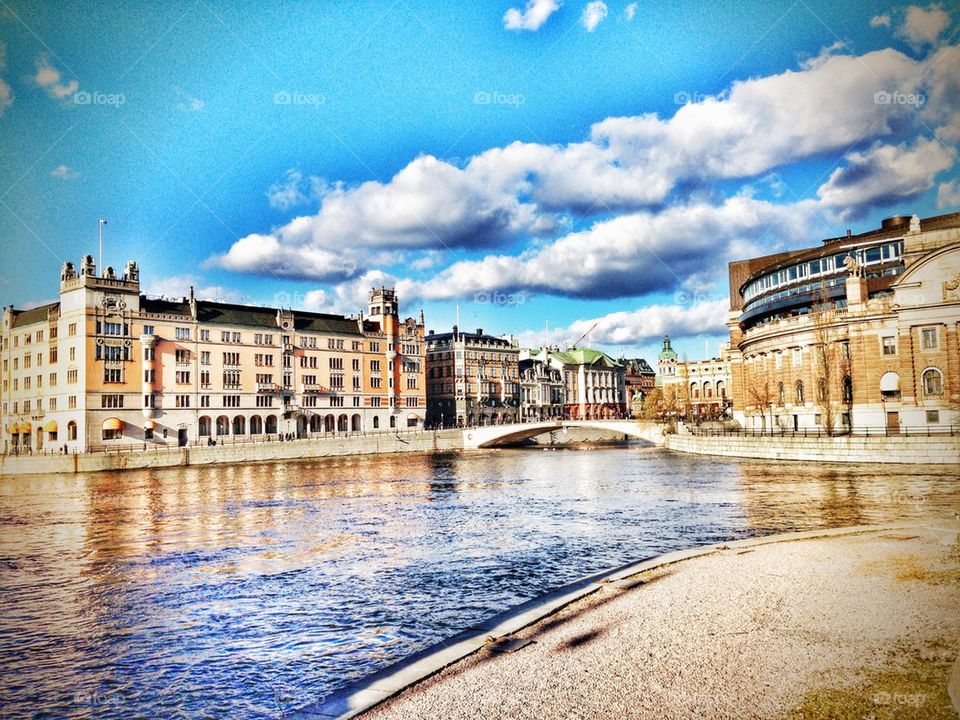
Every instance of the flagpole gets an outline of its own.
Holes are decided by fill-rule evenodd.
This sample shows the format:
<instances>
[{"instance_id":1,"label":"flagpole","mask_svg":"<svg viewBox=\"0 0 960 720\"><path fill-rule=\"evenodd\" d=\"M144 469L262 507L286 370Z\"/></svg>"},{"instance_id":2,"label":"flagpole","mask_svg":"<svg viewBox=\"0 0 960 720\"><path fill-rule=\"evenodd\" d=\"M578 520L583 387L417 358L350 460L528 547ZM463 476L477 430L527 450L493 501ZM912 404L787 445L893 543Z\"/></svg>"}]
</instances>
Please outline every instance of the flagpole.
<instances>
[{"instance_id":1,"label":"flagpole","mask_svg":"<svg viewBox=\"0 0 960 720\"><path fill-rule=\"evenodd\" d=\"M98 247L99 251L98 262L98 269L102 277L104 268L103 269L102 250L102 227L107 221L101 217L98 220Z\"/></svg>"}]
</instances>

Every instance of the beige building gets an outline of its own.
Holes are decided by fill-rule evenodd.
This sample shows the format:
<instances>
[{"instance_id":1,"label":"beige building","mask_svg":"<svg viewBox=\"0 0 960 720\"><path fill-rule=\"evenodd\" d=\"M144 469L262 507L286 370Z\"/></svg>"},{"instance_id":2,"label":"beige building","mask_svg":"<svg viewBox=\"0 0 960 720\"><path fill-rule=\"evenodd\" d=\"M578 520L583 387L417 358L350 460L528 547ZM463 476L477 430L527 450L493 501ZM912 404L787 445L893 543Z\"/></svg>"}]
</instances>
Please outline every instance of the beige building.
<instances>
[{"instance_id":1,"label":"beige building","mask_svg":"<svg viewBox=\"0 0 960 720\"><path fill-rule=\"evenodd\" d=\"M899 216L886 219L878 230L828 239L818 246L730 264L731 311L729 320L732 397L735 418L748 428L805 429L864 432L939 431L957 423L960 404L960 213L922 219Z\"/></svg>"},{"instance_id":2,"label":"beige building","mask_svg":"<svg viewBox=\"0 0 960 720\"><path fill-rule=\"evenodd\" d=\"M566 419L607 419L625 417L627 413L624 366L605 353L596 349L572 347L562 351L557 348L528 349L521 352L521 361L539 363L560 373L562 385L562 417ZM530 399L550 398L550 404L555 406L557 394L550 386L555 382L549 378L547 391L531 393ZM528 415L536 416L540 411L528 407Z\"/></svg>"},{"instance_id":3,"label":"beige building","mask_svg":"<svg viewBox=\"0 0 960 720\"><path fill-rule=\"evenodd\" d=\"M110 267L99 276L92 257L85 257L78 272L72 263L65 263L61 272L59 301L21 312L11 306L3 310L0 400L4 452L68 451L77 452L107 448L169 446L390 430L423 426L425 409L423 320L399 319L396 294L386 287L371 291L368 317L353 317L201 301L191 297L176 301L141 296L137 263L129 262L119 278Z\"/></svg>"}]
</instances>

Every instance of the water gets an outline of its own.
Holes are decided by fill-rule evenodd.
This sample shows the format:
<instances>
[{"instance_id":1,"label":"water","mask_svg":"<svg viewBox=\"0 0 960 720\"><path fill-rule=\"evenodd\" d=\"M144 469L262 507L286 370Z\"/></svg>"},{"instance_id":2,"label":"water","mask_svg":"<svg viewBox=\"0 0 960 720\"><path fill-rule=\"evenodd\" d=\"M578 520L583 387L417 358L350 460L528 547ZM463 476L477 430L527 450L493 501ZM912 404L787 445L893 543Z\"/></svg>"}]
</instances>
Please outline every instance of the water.
<instances>
[{"instance_id":1,"label":"water","mask_svg":"<svg viewBox=\"0 0 960 720\"><path fill-rule=\"evenodd\" d=\"M294 463L0 479L0 717L199 717L274 718L502 610L590 573L682 547L774 532L895 520L926 515L953 517L960 505L960 488L953 473L933 468L921 472L878 466L844 467L680 456L656 449L628 446L589 450L506 450L467 454L399 456Z\"/></svg>"}]
</instances>

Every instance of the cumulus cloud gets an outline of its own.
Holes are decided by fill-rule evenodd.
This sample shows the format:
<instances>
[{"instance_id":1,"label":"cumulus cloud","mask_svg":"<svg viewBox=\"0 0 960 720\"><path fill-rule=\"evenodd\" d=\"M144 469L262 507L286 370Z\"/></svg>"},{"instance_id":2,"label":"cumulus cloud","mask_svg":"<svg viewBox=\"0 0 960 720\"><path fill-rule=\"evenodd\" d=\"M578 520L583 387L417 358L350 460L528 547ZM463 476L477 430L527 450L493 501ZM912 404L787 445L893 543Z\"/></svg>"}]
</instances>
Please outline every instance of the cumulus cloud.
<instances>
[{"instance_id":1,"label":"cumulus cloud","mask_svg":"<svg viewBox=\"0 0 960 720\"><path fill-rule=\"evenodd\" d=\"M607 5L601 0L593 0L585 6L581 17L581 21L585 29L589 32L593 32L596 28L606 17L608 13Z\"/></svg>"},{"instance_id":2,"label":"cumulus cloud","mask_svg":"<svg viewBox=\"0 0 960 720\"><path fill-rule=\"evenodd\" d=\"M282 210L286 210L322 196L326 184L319 178L315 177L305 178L300 170L293 168L286 171L283 177L271 185L266 193L270 206Z\"/></svg>"},{"instance_id":3,"label":"cumulus cloud","mask_svg":"<svg viewBox=\"0 0 960 720\"><path fill-rule=\"evenodd\" d=\"M656 304L630 311L614 312L603 316L577 320L565 327L550 330L546 335L548 342L562 347L589 331L588 341L590 345L631 346L657 340L668 333L675 338L694 337L706 334L724 335L729 303L726 299L702 300L694 304ZM520 332L519 339L521 345L536 347L542 345L545 335L544 330Z\"/></svg>"},{"instance_id":4,"label":"cumulus cloud","mask_svg":"<svg viewBox=\"0 0 960 720\"><path fill-rule=\"evenodd\" d=\"M10 85L0 76L0 118L2 118L7 108L11 106L15 98ZM3 72L6 68L5 58L6 54L6 45L0 42L0 72Z\"/></svg>"},{"instance_id":5,"label":"cumulus cloud","mask_svg":"<svg viewBox=\"0 0 960 720\"><path fill-rule=\"evenodd\" d=\"M891 17L887 14L881 14L871 18L870 23L870 27L890 27L891 23Z\"/></svg>"},{"instance_id":6,"label":"cumulus cloud","mask_svg":"<svg viewBox=\"0 0 960 720\"><path fill-rule=\"evenodd\" d=\"M205 102L201 99L192 96L186 92L181 88L174 88L179 99L176 106L178 110L185 112L202 112L205 108Z\"/></svg>"},{"instance_id":7,"label":"cumulus cloud","mask_svg":"<svg viewBox=\"0 0 960 720\"><path fill-rule=\"evenodd\" d=\"M953 150L934 139L920 139L912 144L889 145L877 143L865 151L852 153L847 156L845 165L833 171L827 182L820 186L817 193L823 205L840 209L842 217L859 217L872 207L885 205L897 200L914 198L933 187L935 175L953 165L955 157Z\"/></svg>"},{"instance_id":8,"label":"cumulus cloud","mask_svg":"<svg viewBox=\"0 0 960 720\"><path fill-rule=\"evenodd\" d=\"M942 183L939 187L938 191L936 204L939 209L949 208L960 209L960 183L954 180Z\"/></svg>"},{"instance_id":9,"label":"cumulus cloud","mask_svg":"<svg viewBox=\"0 0 960 720\"><path fill-rule=\"evenodd\" d=\"M41 56L37 61L37 71L33 78L34 82L48 93L52 98L62 100L76 93L80 86L78 80L72 80L68 82L62 81L60 71L53 67L47 58Z\"/></svg>"},{"instance_id":10,"label":"cumulus cloud","mask_svg":"<svg viewBox=\"0 0 960 720\"><path fill-rule=\"evenodd\" d=\"M624 10L624 15L628 21L632 21L634 18L638 9L638 3L634 2L627 5Z\"/></svg>"},{"instance_id":11,"label":"cumulus cloud","mask_svg":"<svg viewBox=\"0 0 960 720\"><path fill-rule=\"evenodd\" d=\"M673 290L685 284L691 276L701 276L706 267L721 275L729 258L757 254L773 245L809 239L816 214L815 202L807 201L790 205L778 205L738 195L717 206L703 203L672 207L659 213L641 212L598 222L588 229L570 233L538 249L519 255L489 255L481 259L456 262L429 280L409 283L404 294L434 301L465 297L481 291L530 292L584 298L617 298Z\"/></svg>"},{"instance_id":12,"label":"cumulus cloud","mask_svg":"<svg viewBox=\"0 0 960 720\"><path fill-rule=\"evenodd\" d=\"M950 16L938 5L931 5L925 9L918 6L908 6L899 34L909 42L916 46L931 45L938 44L942 32L950 25Z\"/></svg>"},{"instance_id":13,"label":"cumulus cloud","mask_svg":"<svg viewBox=\"0 0 960 720\"><path fill-rule=\"evenodd\" d=\"M551 15L559 9L560 3L556 0L528 0L523 12L516 8L509 8L503 17L503 21L505 29L517 31L521 30L536 31L544 24Z\"/></svg>"},{"instance_id":14,"label":"cumulus cloud","mask_svg":"<svg viewBox=\"0 0 960 720\"><path fill-rule=\"evenodd\" d=\"M72 180L79 177L79 172L72 170L67 164L60 164L50 172L50 175L55 178L62 180Z\"/></svg>"}]
</instances>

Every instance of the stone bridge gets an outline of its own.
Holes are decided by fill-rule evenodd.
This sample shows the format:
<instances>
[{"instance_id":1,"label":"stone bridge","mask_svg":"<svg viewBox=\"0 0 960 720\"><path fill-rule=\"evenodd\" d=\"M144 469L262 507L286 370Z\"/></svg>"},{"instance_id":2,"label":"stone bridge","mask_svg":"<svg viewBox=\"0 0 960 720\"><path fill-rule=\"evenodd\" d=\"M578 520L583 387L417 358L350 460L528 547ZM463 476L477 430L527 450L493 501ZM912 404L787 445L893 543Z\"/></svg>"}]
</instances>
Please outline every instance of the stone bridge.
<instances>
[{"instance_id":1,"label":"stone bridge","mask_svg":"<svg viewBox=\"0 0 960 720\"><path fill-rule=\"evenodd\" d=\"M624 435L656 445L664 445L663 426L655 422L627 420L560 420L552 421L523 423L485 426L463 430L464 448L471 449L496 447L514 444L541 434L557 431L561 431L565 428L585 428L605 430Z\"/></svg>"}]
</instances>

